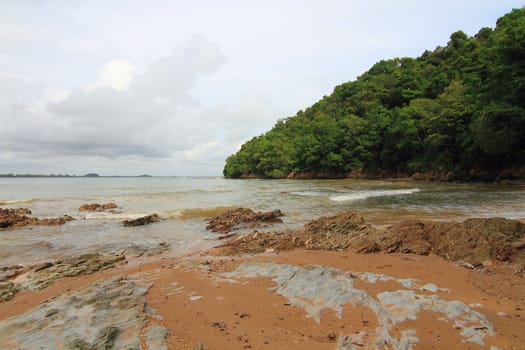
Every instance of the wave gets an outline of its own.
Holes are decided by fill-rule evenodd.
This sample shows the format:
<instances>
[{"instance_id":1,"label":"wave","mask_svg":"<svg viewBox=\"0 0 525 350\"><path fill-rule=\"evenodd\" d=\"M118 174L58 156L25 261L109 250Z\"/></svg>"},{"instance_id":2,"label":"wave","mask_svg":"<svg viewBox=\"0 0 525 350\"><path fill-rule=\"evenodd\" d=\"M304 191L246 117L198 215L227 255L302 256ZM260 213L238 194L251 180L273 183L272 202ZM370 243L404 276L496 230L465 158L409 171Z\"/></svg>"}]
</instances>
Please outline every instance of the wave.
<instances>
[{"instance_id":1,"label":"wave","mask_svg":"<svg viewBox=\"0 0 525 350\"><path fill-rule=\"evenodd\" d=\"M0 205L8 205L22 203L30 203L35 201L38 199L17 199L13 200L0 200Z\"/></svg>"},{"instance_id":2,"label":"wave","mask_svg":"<svg viewBox=\"0 0 525 350\"><path fill-rule=\"evenodd\" d=\"M369 198L375 197L390 196L404 195L409 194L416 193L420 191L418 188L413 188L411 189L387 190L366 191L335 196L331 196L330 199L337 202L353 201L362 200Z\"/></svg>"},{"instance_id":3,"label":"wave","mask_svg":"<svg viewBox=\"0 0 525 350\"><path fill-rule=\"evenodd\" d=\"M179 209L159 214L162 216L169 219L186 220L205 218L216 216L237 208L236 206L218 206L220 207L202 208L191 208Z\"/></svg>"}]
</instances>

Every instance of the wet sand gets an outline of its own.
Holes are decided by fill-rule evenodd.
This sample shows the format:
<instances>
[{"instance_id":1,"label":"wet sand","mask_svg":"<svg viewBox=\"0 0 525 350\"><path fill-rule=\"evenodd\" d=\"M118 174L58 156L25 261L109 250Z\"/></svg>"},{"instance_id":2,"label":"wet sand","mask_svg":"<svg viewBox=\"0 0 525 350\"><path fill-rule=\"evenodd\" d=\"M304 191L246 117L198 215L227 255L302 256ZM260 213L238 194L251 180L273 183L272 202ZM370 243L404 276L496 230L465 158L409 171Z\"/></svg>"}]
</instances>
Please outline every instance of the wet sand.
<instances>
[{"instance_id":1,"label":"wet sand","mask_svg":"<svg viewBox=\"0 0 525 350\"><path fill-rule=\"evenodd\" d=\"M278 254L270 252L257 255L217 256L211 250L191 254L183 258L162 256L145 259L139 258L120 263L114 268L89 275L62 279L42 291L20 292L11 301L0 303L0 321L29 311L46 300L97 281L120 275L136 275L151 285L146 295L147 305L153 310L147 326L160 325L168 329L167 345L169 349L194 349L200 343L211 349L334 349L350 334L354 348L371 348L365 341L370 341L380 322L377 315L368 307L349 303L342 305L340 318L334 309L323 308L318 321L304 307L273 290L276 284L270 277L228 277L225 273L234 271L247 262L272 263L302 267L309 265L321 265L347 272L349 276L365 272L389 276L394 279L372 283L354 277L353 286L376 299L380 293L405 289L396 279L416 279L418 287L430 283L442 289L435 292L418 291L422 298L434 295L444 301L459 300L475 312L482 314L495 331L489 335L482 324L477 331L487 333L483 338L483 345L466 341L461 329L451 320L445 320L443 313L420 309L412 318L392 325L389 335L398 340L410 329L419 341L413 344L413 349L489 349L493 346L500 349L522 349L525 341L525 278L514 274L503 266L493 265L485 272L469 270L435 256L420 256L405 254L358 254L351 252L297 250ZM143 348L147 349L145 332L143 327L141 338Z\"/></svg>"}]
</instances>

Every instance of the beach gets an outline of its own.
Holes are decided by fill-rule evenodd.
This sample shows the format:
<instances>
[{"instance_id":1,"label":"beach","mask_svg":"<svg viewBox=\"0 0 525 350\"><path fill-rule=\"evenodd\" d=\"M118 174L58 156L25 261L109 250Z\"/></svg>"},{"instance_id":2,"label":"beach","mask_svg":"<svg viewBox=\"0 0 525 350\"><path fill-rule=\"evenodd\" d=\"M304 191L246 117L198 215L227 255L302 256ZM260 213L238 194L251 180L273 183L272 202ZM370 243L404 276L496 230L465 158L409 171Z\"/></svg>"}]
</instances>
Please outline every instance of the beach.
<instances>
[{"instance_id":1,"label":"beach","mask_svg":"<svg viewBox=\"0 0 525 350\"><path fill-rule=\"evenodd\" d=\"M217 188L215 181L210 186L224 195L207 210L171 207L163 211L153 208L161 215L136 227L123 227L123 220L141 219L141 209L131 213L123 195L68 196L46 218L45 225L34 218L50 200L41 197L25 203L33 212L27 226L3 229L0 233L7 242L17 237L28 242L50 241L33 255L30 249L19 257L11 255L4 258L0 275L0 345L7 349L306 349L522 349L525 331L524 223L514 217L469 219L468 211L450 216L441 216L449 207L418 217L422 210L411 209L412 195L435 198L440 192L425 184L413 183L358 190L358 185L347 182L293 182L291 186L303 186L301 195L284 193L278 181L272 190L256 195L275 199L252 209L236 207L225 201L237 193ZM503 188L497 203L502 211L519 213L521 187ZM57 248L57 243L86 231L85 225L91 229L105 229L109 244L95 240L105 232L94 232L92 237L80 237L80 243L92 241L78 249ZM362 207L383 205L383 209L355 211L335 206L342 202L329 197L350 195L355 199L344 203ZM77 208L63 209L76 203L87 204L90 200L108 204L107 209L92 207L93 212L75 212ZM47 226L54 213L72 214L73 220ZM319 202L332 205L313 215L309 210L296 214L307 206L318 207ZM268 185L259 181L233 182L226 185L237 187ZM166 213L175 211L189 216L185 219L167 217ZM144 181L134 202L145 198ZM469 197L483 197L487 193L472 191ZM177 229L185 231L186 239L176 235ZM311 205L304 197L318 200ZM108 201L115 200L118 211ZM276 203L286 204L277 211ZM157 198L166 196L164 189Z\"/></svg>"}]
</instances>

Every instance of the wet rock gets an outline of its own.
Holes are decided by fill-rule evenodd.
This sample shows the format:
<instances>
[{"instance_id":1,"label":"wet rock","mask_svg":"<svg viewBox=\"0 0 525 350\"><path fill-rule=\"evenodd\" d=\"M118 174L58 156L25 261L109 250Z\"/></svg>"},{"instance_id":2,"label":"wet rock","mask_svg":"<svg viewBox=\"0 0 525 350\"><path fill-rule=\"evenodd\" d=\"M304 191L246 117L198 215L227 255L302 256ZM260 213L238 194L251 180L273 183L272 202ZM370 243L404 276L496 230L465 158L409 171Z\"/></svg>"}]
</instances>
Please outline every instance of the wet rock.
<instances>
[{"instance_id":1,"label":"wet rock","mask_svg":"<svg viewBox=\"0 0 525 350\"><path fill-rule=\"evenodd\" d=\"M119 208L116 204L111 202L112 203L100 204L96 203L88 204L83 205L79 207L79 211L91 211L89 212L98 211L102 211Z\"/></svg>"},{"instance_id":2,"label":"wet rock","mask_svg":"<svg viewBox=\"0 0 525 350\"><path fill-rule=\"evenodd\" d=\"M136 257L147 256L147 257L161 254L165 252L170 249L170 243L162 241L157 244L139 245L135 244L125 248L120 254L123 255Z\"/></svg>"},{"instance_id":3,"label":"wet rock","mask_svg":"<svg viewBox=\"0 0 525 350\"><path fill-rule=\"evenodd\" d=\"M284 214L278 209L267 212L254 212L253 210L246 208L238 208L212 218L208 220L208 224L206 229L219 233L227 234L233 230L237 230L245 228L254 228L260 226L261 222L271 223L282 222L280 218Z\"/></svg>"},{"instance_id":4,"label":"wet rock","mask_svg":"<svg viewBox=\"0 0 525 350\"><path fill-rule=\"evenodd\" d=\"M353 249L360 253L395 252L425 255L432 253L451 261L461 261L476 268L483 267L482 261L496 260L511 263L516 271L525 272L525 224L518 221L500 218L479 218L469 219L463 222L436 222L413 220L404 221L384 229L378 229L369 224L359 214L348 212L329 217L322 217L307 224L302 229L287 231L262 233L256 232L229 241L219 247L223 254L250 253L264 252L268 249L279 250L288 250L296 248L323 250L342 250Z\"/></svg>"},{"instance_id":5,"label":"wet rock","mask_svg":"<svg viewBox=\"0 0 525 350\"><path fill-rule=\"evenodd\" d=\"M364 220L362 216L354 213L344 213L339 215L330 217L322 217L305 225L304 227L298 230L290 230L275 232L267 232L263 233L257 232L252 233L227 242L219 247L224 254L232 254L245 252L252 253L259 253L271 249L278 251L287 250L298 248L317 250L345 250L353 247L364 246L365 243L379 235L380 231L374 228Z\"/></svg>"},{"instance_id":6,"label":"wet rock","mask_svg":"<svg viewBox=\"0 0 525 350\"><path fill-rule=\"evenodd\" d=\"M126 227L132 227L144 225L160 221L161 217L157 214L153 214L142 217L136 219L126 220L123 221L123 225Z\"/></svg>"},{"instance_id":7,"label":"wet rock","mask_svg":"<svg viewBox=\"0 0 525 350\"><path fill-rule=\"evenodd\" d=\"M4 282L0 282L0 302L4 302L12 299L14 296L18 291L18 290L15 285L15 284L9 281L2 281Z\"/></svg>"},{"instance_id":8,"label":"wet rock","mask_svg":"<svg viewBox=\"0 0 525 350\"><path fill-rule=\"evenodd\" d=\"M15 209L4 208L0 208L0 228L11 228L20 227L28 225L41 225L52 226L61 225L69 221L74 220L74 218L68 215L56 218L50 218L42 219L26 216L31 213L28 209L21 208Z\"/></svg>"},{"instance_id":9,"label":"wet rock","mask_svg":"<svg viewBox=\"0 0 525 350\"><path fill-rule=\"evenodd\" d=\"M9 348L18 349L57 349L57 344L61 344L60 348L71 350L76 349L141 349L140 334L146 324L147 318L143 311L146 305L145 295L150 285L138 280L139 276L129 276L106 279L75 291L58 296L23 314L0 321L0 338L3 344L9 344Z\"/></svg>"},{"instance_id":10,"label":"wet rock","mask_svg":"<svg viewBox=\"0 0 525 350\"><path fill-rule=\"evenodd\" d=\"M102 270L114 267L114 264L125 259L125 254L108 255L96 254L86 254L74 257L70 257L51 263L43 263L32 272L28 274L21 284L21 288L32 290L40 290L49 286L59 279L66 277L70 277L89 274Z\"/></svg>"},{"instance_id":11,"label":"wet rock","mask_svg":"<svg viewBox=\"0 0 525 350\"><path fill-rule=\"evenodd\" d=\"M414 330L409 329L399 332L397 328L408 320L416 320L420 312L428 311L444 316L442 322L452 321L463 341L483 345L486 337L496 334L493 326L484 315L458 300L447 301L436 294L419 294L421 287L415 280L407 285L406 280L384 275L377 275L372 279L363 273L341 270L319 265L296 266L287 264L256 262L247 262L239 265L233 272L222 273L224 277L241 279L263 277L270 277L276 286L271 290L287 299L291 305L303 308L307 314L317 322L321 321L324 309L333 309L337 318L342 318L344 309L350 305L369 308L377 319L377 328L366 333L347 335L339 339L337 349L354 349L353 345L374 349L380 344L390 344L392 349L403 350L413 349L414 345L419 342ZM375 296L368 294L365 290L356 288L353 281L360 277L361 282L374 283L378 280L398 282L401 289L379 293ZM334 334L329 334L329 340L335 341Z\"/></svg>"}]
</instances>

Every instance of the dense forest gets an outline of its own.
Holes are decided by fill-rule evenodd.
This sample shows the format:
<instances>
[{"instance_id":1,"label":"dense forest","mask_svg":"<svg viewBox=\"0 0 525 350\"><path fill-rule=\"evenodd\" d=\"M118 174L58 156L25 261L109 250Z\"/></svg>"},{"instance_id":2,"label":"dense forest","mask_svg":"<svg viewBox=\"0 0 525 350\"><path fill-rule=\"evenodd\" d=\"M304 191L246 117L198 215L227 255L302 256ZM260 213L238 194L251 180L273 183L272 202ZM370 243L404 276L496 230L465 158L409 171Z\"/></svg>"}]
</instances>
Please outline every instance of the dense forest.
<instances>
[{"instance_id":1,"label":"dense forest","mask_svg":"<svg viewBox=\"0 0 525 350\"><path fill-rule=\"evenodd\" d=\"M223 173L227 177L255 177L272 178L295 177L343 177L355 175L380 176L416 176L446 180L492 180L500 178L525 178L525 8L514 10L498 19L496 29L484 28L471 38L460 30L452 34L446 46L426 51L418 58L397 58L378 62L354 81L341 84L334 89L333 93L292 117L279 120L271 130L245 143L237 153L227 158Z\"/></svg>"}]
</instances>

